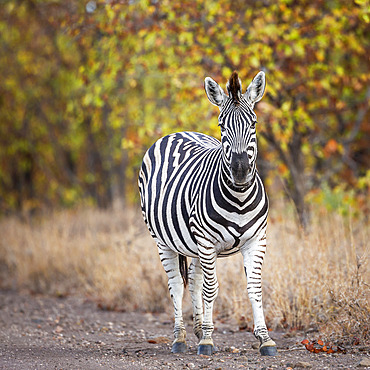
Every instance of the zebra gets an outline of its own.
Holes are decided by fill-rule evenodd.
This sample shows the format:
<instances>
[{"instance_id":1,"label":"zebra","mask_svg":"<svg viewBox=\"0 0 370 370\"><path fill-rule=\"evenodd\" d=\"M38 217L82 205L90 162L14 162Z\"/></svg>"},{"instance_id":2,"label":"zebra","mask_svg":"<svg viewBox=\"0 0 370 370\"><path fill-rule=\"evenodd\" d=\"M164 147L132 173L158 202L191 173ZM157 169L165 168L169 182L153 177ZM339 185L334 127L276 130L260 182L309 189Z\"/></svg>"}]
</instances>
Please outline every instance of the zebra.
<instances>
[{"instance_id":1,"label":"zebra","mask_svg":"<svg viewBox=\"0 0 370 370\"><path fill-rule=\"evenodd\" d=\"M174 309L174 340L171 350L173 354L187 351L185 328L182 311L182 301L184 289L188 283L193 309L193 331L199 341L197 354L211 355L217 350L211 337L214 329L213 318L213 307L219 288L216 273L216 259L241 252L247 281L247 291L252 306L254 322L254 335L260 342L259 350L262 355L273 355L277 353L276 344L269 336L263 313L261 273L266 247L266 229L269 204L265 189L256 168L257 147L256 128L257 117L253 110L255 103L261 100L265 89L265 74L262 70L255 76L244 94L238 74L235 70L226 85L228 94L210 77L205 78L204 86L209 101L220 109L218 120L221 131L221 142L213 137L197 132L178 132L162 137L150 147L144 156L138 180L143 218L157 245L160 259L168 278L168 286ZM188 270L187 257L192 259Z\"/></svg>"}]
</instances>

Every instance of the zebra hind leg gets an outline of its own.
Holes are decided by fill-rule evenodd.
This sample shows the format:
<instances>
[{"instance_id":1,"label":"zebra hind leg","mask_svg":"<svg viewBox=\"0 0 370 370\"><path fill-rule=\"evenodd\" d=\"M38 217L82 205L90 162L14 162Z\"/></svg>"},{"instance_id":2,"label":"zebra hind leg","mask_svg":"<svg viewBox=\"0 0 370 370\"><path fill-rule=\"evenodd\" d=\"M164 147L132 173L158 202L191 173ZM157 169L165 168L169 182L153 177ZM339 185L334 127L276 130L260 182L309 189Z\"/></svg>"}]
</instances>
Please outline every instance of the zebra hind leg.
<instances>
[{"instance_id":1,"label":"zebra hind leg","mask_svg":"<svg viewBox=\"0 0 370 370\"><path fill-rule=\"evenodd\" d=\"M203 333L202 329L203 317L203 304L202 295L203 279L203 275L199 259L197 258L193 258L189 268L189 289L191 296L193 311L193 330L198 339L201 341Z\"/></svg>"},{"instance_id":2,"label":"zebra hind leg","mask_svg":"<svg viewBox=\"0 0 370 370\"><path fill-rule=\"evenodd\" d=\"M262 301L262 281L261 277L263 260L266 249L266 239L264 235L257 243L246 250L241 250L244 258L244 267L247 278L247 289L249 298L252 306L254 321L254 335L260 342L260 354L264 356L275 356L277 352L276 344L269 336L264 317Z\"/></svg>"},{"instance_id":3,"label":"zebra hind leg","mask_svg":"<svg viewBox=\"0 0 370 370\"><path fill-rule=\"evenodd\" d=\"M173 353L183 353L187 351L186 340L186 333L183 321L182 307L182 303L184 288L184 282L181 275L179 265L179 255L167 247L162 245L158 244L158 248L161 261L168 278L168 285L171 298L173 302L175 322L174 327L174 340L171 351Z\"/></svg>"}]
</instances>

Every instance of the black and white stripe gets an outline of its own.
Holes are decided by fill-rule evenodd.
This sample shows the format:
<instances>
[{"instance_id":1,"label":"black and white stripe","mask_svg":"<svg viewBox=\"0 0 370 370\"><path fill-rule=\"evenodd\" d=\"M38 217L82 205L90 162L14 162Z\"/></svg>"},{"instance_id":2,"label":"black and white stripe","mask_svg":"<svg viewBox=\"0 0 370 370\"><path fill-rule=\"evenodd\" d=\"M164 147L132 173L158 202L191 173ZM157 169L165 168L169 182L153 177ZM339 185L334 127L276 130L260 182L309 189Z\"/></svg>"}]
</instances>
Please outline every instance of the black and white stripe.
<instances>
[{"instance_id":1,"label":"black and white stripe","mask_svg":"<svg viewBox=\"0 0 370 370\"><path fill-rule=\"evenodd\" d=\"M255 103L261 99L264 91L265 81L264 73L260 72L254 79L243 96L241 92L241 83L235 71L228 84L229 96L225 94L218 84L210 78L205 79L205 88L210 101L220 108L219 123L221 130L221 142L209 136L200 133L186 132L175 133L159 139L145 154L139 176L139 184L142 213L151 234L157 243L161 260L169 280L169 288L175 311L175 320L173 352L181 352L185 350L185 330L182 317L182 301L184 282L180 269L186 258L178 256L192 257L192 261L189 270L189 287L192 299L194 318L194 332L200 340L198 348L198 353L208 353L213 351L213 342L211 337L213 330L212 309L218 290L216 271L216 259L242 251L249 297L252 303L255 325L255 335L261 340L261 346L275 347L275 343L269 337L263 316L262 301L261 270L266 247L266 232L268 208L268 201L263 184L256 170L257 144L255 124L256 116L252 109Z\"/></svg>"}]
</instances>

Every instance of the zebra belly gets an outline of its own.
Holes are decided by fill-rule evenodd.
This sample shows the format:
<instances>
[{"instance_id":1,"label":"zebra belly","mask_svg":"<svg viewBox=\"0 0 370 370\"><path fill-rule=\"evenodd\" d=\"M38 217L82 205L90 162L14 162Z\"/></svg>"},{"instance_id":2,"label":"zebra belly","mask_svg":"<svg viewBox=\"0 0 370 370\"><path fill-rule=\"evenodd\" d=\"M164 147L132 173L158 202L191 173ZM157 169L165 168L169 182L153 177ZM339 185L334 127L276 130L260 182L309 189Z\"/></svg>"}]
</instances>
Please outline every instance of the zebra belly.
<instances>
[{"instance_id":1,"label":"zebra belly","mask_svg":"<svg viewBox=\"0 0 370 370\"><path fill-rule=\"evenodd\" d=\"M201 243L203 243L214 248L216 252L219 257L224 257L232 255L238 253L242 247L244 247L253 242L255 238L252 234L252 232L248 232L241 236L234 236L225 233L222 240L218 240L213 237L199 238Z\"/></svg>"},{"instance_id":2,"label":"zebra belly","mask_svg":"<svg viewBox=\"0 0 370 370\"><path fill-rule=\"evenodd\" d=\"M259 206L246 214L239 214L236 212L228 212L220 210L217 214L214 213L206 219L201 220L195 215L191 221L193 234L197 235L197 241L205 246L214 248L218 256L223 257L234 254L239 252L242 247L246 247L260 237L265 231L264 227L265 223L264 221L265 217L261 218L261 214L265 214L265 209L262 201Z\"/></svg>"}]
</instances>

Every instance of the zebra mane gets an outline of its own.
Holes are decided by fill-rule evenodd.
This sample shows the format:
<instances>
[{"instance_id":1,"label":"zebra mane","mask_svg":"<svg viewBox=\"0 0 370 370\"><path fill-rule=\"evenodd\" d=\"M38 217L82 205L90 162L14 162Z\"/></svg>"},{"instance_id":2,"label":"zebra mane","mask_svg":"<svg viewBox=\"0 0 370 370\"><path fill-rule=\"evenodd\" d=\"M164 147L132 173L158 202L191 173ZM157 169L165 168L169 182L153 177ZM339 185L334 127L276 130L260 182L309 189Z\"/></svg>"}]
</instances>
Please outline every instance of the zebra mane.
<instances>
[{"instance_id":1,"label":"zebra mane","mask_svg":"<svg viewBox=\"0 0 370 370\"><path fill-rule=\"evenodd\" d=\"M237 104L239 104L242 91L241 82L236 71L234 71L231 76L226 86L228 91L229 96L233 98L234 102Z\"/></svg>"}]
</instances>

